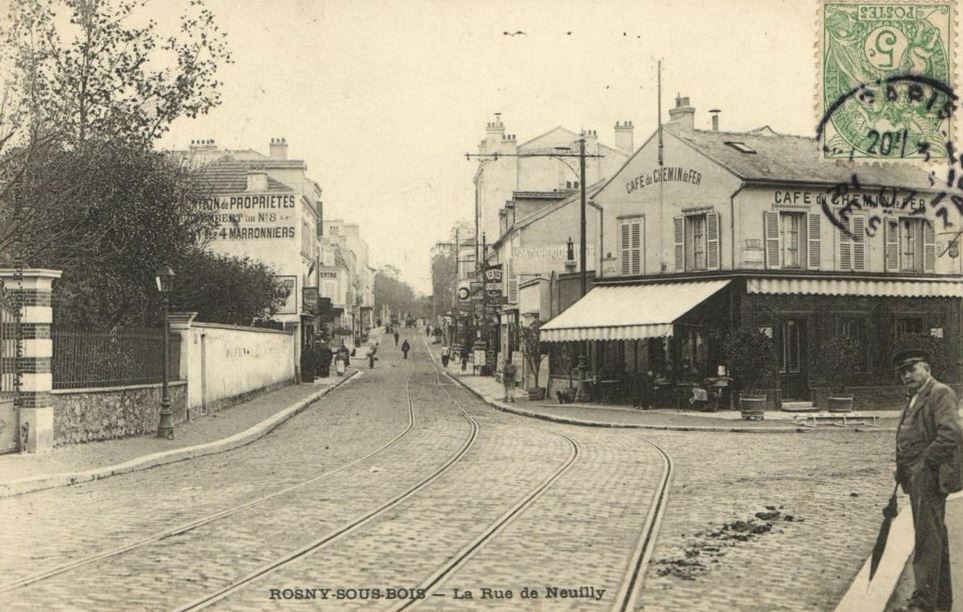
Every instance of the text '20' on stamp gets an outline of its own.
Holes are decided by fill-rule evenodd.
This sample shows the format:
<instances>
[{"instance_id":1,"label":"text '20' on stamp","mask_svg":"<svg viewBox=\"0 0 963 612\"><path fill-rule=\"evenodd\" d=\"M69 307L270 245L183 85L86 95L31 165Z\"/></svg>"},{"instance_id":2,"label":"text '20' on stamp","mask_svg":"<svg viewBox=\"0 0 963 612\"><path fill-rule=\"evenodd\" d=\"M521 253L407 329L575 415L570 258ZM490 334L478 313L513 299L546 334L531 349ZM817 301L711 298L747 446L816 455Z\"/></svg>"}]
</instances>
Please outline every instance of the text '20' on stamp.
<instances>
[{"instance_id":1,"label":"text '20' on stamp","mask_svg":"<svg viewBox=\"0 0 963 612\"><path fill-rule=\"evenodd\" d=\"M955 59L955 0L910 0L902 2L862 2L851 0L820 0L818 76L820 118L818 132L824 158L858 160L925 160L945 158L951 150L952 124L959 107L958 93L954 91Z\"/></svg>"}]
</instances>

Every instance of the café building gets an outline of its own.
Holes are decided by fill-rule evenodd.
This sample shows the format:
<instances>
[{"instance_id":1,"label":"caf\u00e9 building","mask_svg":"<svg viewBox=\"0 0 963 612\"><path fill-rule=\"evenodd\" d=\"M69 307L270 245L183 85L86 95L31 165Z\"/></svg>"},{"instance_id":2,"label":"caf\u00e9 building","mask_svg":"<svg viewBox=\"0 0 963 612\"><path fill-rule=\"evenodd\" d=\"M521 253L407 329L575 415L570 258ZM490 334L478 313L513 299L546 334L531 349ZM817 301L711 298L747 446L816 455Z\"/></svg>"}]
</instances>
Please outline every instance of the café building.
<instances>
[{"instance_id":1,"label":"caf\u00e9 building","mask_svg":"<svg viewBox=\"0 0 963 612\"><path fill-rule=\"evenodd\" d=\"M744 324L759 329L774 340L778 363L766 386L770 408L788 402L824 404L829 386L816 367L822 344L835 336L853 337L861 349L847 389L860 409L898 407L903 394L888 362L894 347L911 335L941 339L947 358L937 377L952 384L960 381L963 272L959 250L960 214L925 172L909 165L849 164L822 160L815 138L779 134L767 127L745 132L726 131L694 128L695 109L681 96L670 113L672 120L643 144L592 198L603 210L604 252L612 251L616 266L595 280L587 295L543 326L540 339L550 346L550 368L556 385L570 375L581 350L589 356L589 376L628 383L648 370L661 380L701 379L719 374L726 365L723 343L728 332Z\"/></svg>"}]
</instances>

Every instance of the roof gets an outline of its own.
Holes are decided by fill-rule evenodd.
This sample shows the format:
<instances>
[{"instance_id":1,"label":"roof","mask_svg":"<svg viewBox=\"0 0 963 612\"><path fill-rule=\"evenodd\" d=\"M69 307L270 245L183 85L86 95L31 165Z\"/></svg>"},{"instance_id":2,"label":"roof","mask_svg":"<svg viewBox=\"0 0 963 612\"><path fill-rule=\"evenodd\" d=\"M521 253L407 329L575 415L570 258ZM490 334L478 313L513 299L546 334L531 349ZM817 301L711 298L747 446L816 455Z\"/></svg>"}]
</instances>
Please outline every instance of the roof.
<instances>
[{"instance_id":1,"label":"roof","mask_svg":"<svg viewBox=\"0 0 963 612\"><path fill-rule=\"evenodd\" d=\"M236 160L231 157L226 156L204 166L200 170L201 175L207 180L213 192L220 194L225 193L237 193L247 191L247 175L251 170L250 165ZM293 192L294 190L280 182L268 176L267 181L268 192Z\"/></svg>"},{"instance_id":2,"label":"roof","mask_svg":"<svg viewBox=\"0 0 963 612\"><path fill-rule=\"evenodd\" d=\"M491 245L493 249L504 242L505 239L513 233L524 228L538 220L572 203L580 201L580 192L575 192L564 199L544 206L538 210L525 217L517 221L497 240ZM596 194L607 181L603 179L593 184L586 187L586 199L589 200L596 195ZM598 208L598 205L593 202L586 202L590 205Z\"/></svg>"},{"instance_id":3,"label":"roof","mask_svg":"<svg viewBox=\"0 0 963 612\"><path fill-rule=\"evenodd\" d=\"M854 167L847 163L821 160L820 144L816 138L779 134L765 126L749 132L729 132L705 130L682 131L675 129L666 129L665 133L673 135L747 182L783 182L831 184L848 183L855 174L861 184L877 186L882 185L930 189L931 185L925 172L913 166L902 164L875 165L863 164ZM755 152L739 151L747 147Z\"/></svg>"}]
</instances>

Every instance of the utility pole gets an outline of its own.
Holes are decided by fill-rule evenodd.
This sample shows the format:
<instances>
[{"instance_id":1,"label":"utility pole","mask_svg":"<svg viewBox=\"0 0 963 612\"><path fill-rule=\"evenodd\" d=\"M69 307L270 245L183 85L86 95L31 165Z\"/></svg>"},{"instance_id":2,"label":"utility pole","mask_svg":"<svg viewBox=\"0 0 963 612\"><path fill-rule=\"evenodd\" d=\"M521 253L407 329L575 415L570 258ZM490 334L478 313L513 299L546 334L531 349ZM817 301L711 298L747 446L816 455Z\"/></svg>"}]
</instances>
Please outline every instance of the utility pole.
<instances>
[{"instance_id":1,"label":"utility pole","mask_svg":"<svg viewBox=\"0 0 963 612\"><path fill-rule=\"evenodd\" d=\"M466 159L477 158L485 158L491 161L496 161L500 156L507 157L545 157L562 158L578 158L580 167L579 176L580 198L580 278L581 298L587 294L587 271L586 267L587 251L586 220L586 158L600 158L605 156L594 154L587 154L585 150L585 137L584 132L579 141L579 149L577 153L565 153L572 150L568 147L556 147L557 152L541 153L503 154L499 153L485 154L466 154ZM586 397L587 343L583 341L578 359L579 384L578 397ZM476 188L476 220L477 218L478 192Z\"/></svg>"}]
</instances>

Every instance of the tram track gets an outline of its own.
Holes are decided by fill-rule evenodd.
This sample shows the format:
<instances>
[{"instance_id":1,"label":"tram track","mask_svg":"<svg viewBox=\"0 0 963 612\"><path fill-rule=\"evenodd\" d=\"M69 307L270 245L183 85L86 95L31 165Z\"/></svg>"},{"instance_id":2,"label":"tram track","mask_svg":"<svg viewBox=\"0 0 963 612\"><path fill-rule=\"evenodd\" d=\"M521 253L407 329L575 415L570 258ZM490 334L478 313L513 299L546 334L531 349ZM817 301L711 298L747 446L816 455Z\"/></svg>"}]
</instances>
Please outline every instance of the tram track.
<instances>
[{"instance_id":1,"label":"tram track","mask_svg":"<svg viewBox=\"0 0 963 612\"><path fill-rule=\"evenodd\" d=\"M639 538L627 565L624 576L611 608L615 612L624 612L635 610L638 606L647 570L656 542L668 499L668 492L674 467L671 457L659 444L643 438L642 440L656 451L663 460L663 469L641 530ZM405 601L396 607L390 608L392 612L410 609L431 600L432 591L436 591L444 582L468 562L470 558L506 528L551 487L553 483L573 466L580 450L575 439L562 435L574 447L570 459L531 493L495 521L477 538L420 585L427 595L426 599ZM426 342L425 347L434 362L436 372L440 371L437 363ZM453 383L459 384L448 372L444 373ZM446 393L453 402L457 402L446 389Z\"/></svg>"},{"instance_id":2,"label":"tram track","mask_svg":"<svg viewBox=\"0 0 963 612\"><path fill-rule=\"evenodd\" d=\"M154 534L127 544L81 558L0 586L0 594L16 590L60 575L96 562L125 554L169 538L182 535L204 526L229 517L272 500L295 492L333 477L383 453L396 445L414 429L416 422L410 388L411 381L416 371L413 364L406 382L406 390L408 422L405 428L390 440L378 448L353 461L309 479L271 493Z\"/></svg>"},{"instance_id":3,"label":"tram track","mask_svg":"<svg viewBox=\"0 0 963 612\"><path fill-rule=\"evenodd\" d=\"M423 489L444 475L466 455L478 438L479 427L477 422L461 405L456 402L464 418L470 425L469 433L459 450L441 466L407 490L333 532L319 538L262 566L212 593L176 608L178 612L204 609L241 590L252 583L292 563L319 551L342 537L359 530L383 514L415 496Z\"/></svg>"}]
</instances>

